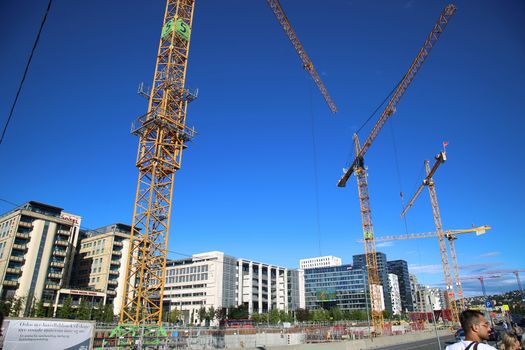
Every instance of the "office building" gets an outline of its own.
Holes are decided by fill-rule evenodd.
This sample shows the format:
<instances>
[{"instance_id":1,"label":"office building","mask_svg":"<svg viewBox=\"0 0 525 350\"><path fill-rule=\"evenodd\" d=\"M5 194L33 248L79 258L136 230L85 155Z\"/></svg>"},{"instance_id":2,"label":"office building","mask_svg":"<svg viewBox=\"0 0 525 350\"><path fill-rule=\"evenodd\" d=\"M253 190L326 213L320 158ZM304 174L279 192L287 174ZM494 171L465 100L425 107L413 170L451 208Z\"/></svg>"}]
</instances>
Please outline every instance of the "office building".
<instances>
[{"instance_id":1,"label":"office building","mask_svg":"<svg viewBox=\"0 0 525 350\"><path fill-rule=\"evenodd\" d=\"M94 230L82 230L80 234L79 247L78 253L75 260L76 272L71 284L77 288L94 291L102 292L106 294L105 302L113 305L113 311L115 315L120 313L123 301L123 291L127 264L129 255L130 243L131 226L119 223L98 228Z\"/></svg>"},{"instance_id":2,"label":"office building","mask_svg":"<svg viewBox=\"0 0 525 350\"><path fill-rule=\"evenodd\" d=\"M403 312L409 312L414 311L413 301L412 296L410 285L410 279L407 262L404 260L394 260L392 261L387 261L388 272L397 275L398 279L399 286L401 299L401 304Z\"/></svg>"},{"instance_id":3,"label":"office building","mask_svg":"<svg viewBox=\"0 0 525 350\"><path fill-rule=\"evenodd\" d=\"M165 307L170 310L177 309L181 310L184 316L184 322L197 322L198 311L201 307L218 309L223 308L231 308L243 305L247 308L250 315L254 313L265 313L273 309L281 310L286 312L305 306L301 301L301 295L303 295L302 270L294 270L244 259L240 259L226 255L222 252L213 252L195 254L190 258L167 262L164 301Z\"/></svg>"},{"instance_id":4,"label":"office building","mask_svg":"<svg viewBox=\"0 0 525 350\"><path fill-rule=\"evenodd\" d=\"M360 268L354 269L352 265L347 264L339 266L313 268L304 270L304 284L306 308L310 310L319 309L329 309L337 307L343 310L366 310L369 306L369 301L368 294L364 295L367 290L367 280L365 271Z\"/></svg>"},{"instance_id":5,"label":"office building","mask_svg":"<svg viewBox=\"0 0 525 350\"><path fill-rule=\"evenodd\" d=\"M305 259L300 259L300 269L305 269L321 267L326 267L341 266L342 264L342 259L338 257L332 256L324 256L322 257L317 257Z\"/></svg>"},{"instance_id":6,"label":"office building","mask_svg":"<svg viewBox=\"0 0 525 350\"><path fill-rule=\"evenodd\" d=\"M29 316L32 307L39 301L43 301L45 307L51 308L56 295L59 290L68 286L70 280L72 264L76 251L81 220L80 216L64 212L61 208L38 202L31 201L7 213L0 216L0 297L4 300L12 298L23 300L23 306L19 316Z\"/></svg>"},{"instance_id":7,"label":"office building","mask_svg":"<svg viewBox=\"0 0 525 350\"><path fill-rule=\"evenodd\" d=\"M392 305L392 314L395 315L399 315L402 313L402 309L400 293L398 280L398 276L394 274L390 273L388 275L390 292Z\"/></svg>"},{"instance_id":8,"label":"office building","mask_svg":"<svg viewBox=\"0 0 525 350\"><path fill-rule=\"evenodd\" d=\"M380 281L383 291L383 296L384 300L385 308L388 312L392 313L392 303L390 297L390 290L388 280L388 271L386 255L380 252L376 253L377 260L379 277ZM366 270L366 254L361 254L359 255L353 255L353 264L355 268L361 268Z\"/></svg>"}]
</instances>

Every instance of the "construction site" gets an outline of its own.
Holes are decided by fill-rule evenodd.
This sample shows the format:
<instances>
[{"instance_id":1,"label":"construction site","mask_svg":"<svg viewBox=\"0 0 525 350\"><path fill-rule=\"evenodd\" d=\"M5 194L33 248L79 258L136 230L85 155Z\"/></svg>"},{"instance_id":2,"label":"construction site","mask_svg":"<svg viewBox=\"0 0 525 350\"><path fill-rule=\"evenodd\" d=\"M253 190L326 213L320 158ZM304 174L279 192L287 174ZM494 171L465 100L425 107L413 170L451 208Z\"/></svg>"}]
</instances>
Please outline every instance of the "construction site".
<instances>
[{"instance_id":1,"label":"construction site","mask_svg":"<svg viewBox=\"0 0 525 350\"><path fill-rule=\"evenodd\" d=\"M508 215L525 210L520 200L505 202L493 192L521 199L522 185L514 192L496 190L509 176L480 164L492 156L497 164L503 149L487 155L472 139L494 149L501 144L516 151L524 139L507 137L521 127L475 129L476 116L491 97L472 96L475 87L499 86L487 72L471 74L486 76L487 86L455 73L455 69L469 70L470 53L464 28L484 16L472 13L474 6L438 3L325 4L308 1L261 0L253 3L169 0L145 11L146 5L129 4L138 17L142 10L149 19L131 34L131 19L111 18L93 9L77 9L112 29L104 46L114 67L106 71L107 81L90 81L89 73L98 80L100 67L92 50L98 39L72 43L69 49L86 57L82 64L62 64L63 70L86 70L84 91L71 87L61 106L74 119L103 100L107 107L72 133L70 126L46 119L70 142L72 154L53 156L55 177L83 177L73 190L81 200L96 196L97 221L69 214L54 206L32 201L25 205L6 191L0 198L11 206L0 219L0 268L4 283L0 291L11 319L4 331L4 350L26 340L10 341L18 319L64 320L66 299L72 300L74 313L88 300L91 337L85 348L125 349L297 348L307 346L351 349L378 348L420 341L420 349L442 349L454 340L462 311L472 308L482 311L493 327L517 321L525 303L520 277L525 265L520 253L524 238L511 239L502 222ZM67 9L50 1L5 127L0 146L14 154L28 100L21 91L25 79L39 74L38 48L60 61L61 50L46 40L46 33L68 32L57 19ZM34 244L39 228L43 243L50 232L40 215L55 216L57 235L50 244L64 247L64 260L50 260L44 284L38 277L45 243ZM46 196L31 188L54 185L55 179L32 185L19 196L37 196L89 214L93 208L59 194ZM119 101L135 88L122 85L137 80L138 92L148 103ZM381 25L358 28L353 20L375 12ZM21 153L53 154L44 144L50 133ZM105 249L109 257L106 287L100 288L96 273L100 273ZM518 300L496 304L490 295L517 290ZM130 121L132 139L108 134ZM103 323L93 315L106 304L114 307ZM509 27L525 13L521 3L513 16L505 9ZM27 139L38 138L39 121L26 120L24 125L33 125ZM119 223L112 230L92 229L99 221ZM214 296L207 289L216 276L223 276ZM126 56L140 56L140 75ZM116 121L116 110L139 116ZM111 248L95 240L114 234ZM465 302L471 296L482 296L483 306ZM346 265L332 256L352 257L354 263ZM209 79L212 90L199 86L199 79ZM329 285L337 277L352 287ZM517 165L512 176L525 175L523 165ZM92 30L78 23L78 37ZM301 258L312 265L289 268ZM403 261L403 275L395 271L396 261ZM141 74L149 71L153 78L143 83ZM37 69L28 70L34 51ZM234 53L240 48L247 53L240 60ZM30 259L34 276L25 276ZM75 170L67 170L76 153ZM65 86L75 78L59 78ZM411 294L410 308L402 293ZM523 88L511 87L523 98ZM3 183L19 184L7 176ZM399 295L397 305L392 296L396 289ZM44 90L55 81L37 87ZM318 259L330 256L330 263Z\"/></svg>"}]
</instances>

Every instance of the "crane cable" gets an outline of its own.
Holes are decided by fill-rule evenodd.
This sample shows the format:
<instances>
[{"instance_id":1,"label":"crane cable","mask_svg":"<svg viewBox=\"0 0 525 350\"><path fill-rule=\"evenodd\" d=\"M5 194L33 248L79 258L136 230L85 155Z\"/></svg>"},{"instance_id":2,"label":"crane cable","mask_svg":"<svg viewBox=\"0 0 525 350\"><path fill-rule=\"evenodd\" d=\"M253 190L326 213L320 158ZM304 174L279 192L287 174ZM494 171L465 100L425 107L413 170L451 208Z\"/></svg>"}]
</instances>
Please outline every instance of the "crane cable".
<instances>
[{"instance_id":1,"label":"crane cable","mask_svg":"<svg viewBox=\"0 0 525 350\"><path fill-rule=\"evenodd\" d=\"M50 9L51 8L52 0L49 0L47 7L42 20L33 46L27 63L21 80L16 94L8 116L7 120L4 126L2 134L0 138L0 145L4 138L9 124L11 119L21 91L23 85L27 75L28 70L38 43L45 23Z\"/></svg>"},{"instance_id":2,"label":"crane cable","mask_svg":"<svg viewBox=\"0 0 525 350\"><path fill-rule=\"evenodd\" d=\"M315 132L315 120L313 110L313 100L312 87L311 84L309 89L310 105L311 129L312 141L313 159L314 181L314 185L316 212L316 218L317 230L318 242L319 256L322 256L321 239L320 215L319 204L319 196L318 173L318 168Z\"/></svg>"}]
</instances>

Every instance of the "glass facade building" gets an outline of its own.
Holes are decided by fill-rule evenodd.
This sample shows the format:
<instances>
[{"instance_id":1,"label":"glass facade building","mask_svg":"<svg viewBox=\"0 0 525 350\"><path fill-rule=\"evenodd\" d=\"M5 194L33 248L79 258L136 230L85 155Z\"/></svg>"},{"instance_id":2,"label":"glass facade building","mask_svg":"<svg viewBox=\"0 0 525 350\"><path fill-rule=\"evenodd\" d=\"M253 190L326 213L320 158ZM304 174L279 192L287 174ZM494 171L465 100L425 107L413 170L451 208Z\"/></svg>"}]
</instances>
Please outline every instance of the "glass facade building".
<instances>
[{"instance_id":1,"label":"glass facade building","mask_svg":"<svg viewBox=\"0 0 525 350\"><path fill-rule=\"evenodd\" d=\"M387 261L385 253L378 252L376 253L377 259L379 276L381 284L383 288L383 296L384 300L385 308L388 312L392 313L392 309L391 294L389 286ZM366 269L366 254L361 254L359 255L353 255L353 263L354 267L359 268Z\"/></svg>"},{"instance_id":2,"label":"glass facade building","mask_svg":"<svg viewBox=\"0 0 525 350\"><path fill-rule=\"evenodd\" d=\"M339 266L304 269L305 299L306 308L310 310L319 309L330 309L334 307L338 307L342 310L365 310L369 301L368 295L365 295L367 280L366 273L360 268L354 269L352 265L347 264Z\"/></svg>"}]
</instances>

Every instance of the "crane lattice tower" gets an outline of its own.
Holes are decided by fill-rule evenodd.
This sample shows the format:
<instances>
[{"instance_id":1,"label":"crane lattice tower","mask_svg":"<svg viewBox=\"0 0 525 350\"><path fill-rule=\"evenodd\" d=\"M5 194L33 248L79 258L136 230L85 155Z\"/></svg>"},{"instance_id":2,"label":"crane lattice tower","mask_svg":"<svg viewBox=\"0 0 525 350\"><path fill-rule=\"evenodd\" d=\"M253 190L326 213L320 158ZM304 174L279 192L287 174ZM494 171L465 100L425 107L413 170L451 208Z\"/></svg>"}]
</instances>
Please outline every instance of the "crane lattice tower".
<instances>
[{"instance_id":1,"label":"crane lattice tower","mask_svg":"<svg viewBox=\"0 0 525 350\"><path fill-rule=\"evenodd\" d=\"M139 144L136 165L139 171L130 242L130 250L124 290L124 301L120 317L120 324L140 325L147 324L162 326L162 307L165 279L165 272L174 179L176 171L180 169L183 149L194 134L193 129L186 128L186 117L187 105L194 97L185 88L185 83L194 5L194 0L167 0L152 87L149 96L148 112L134 123L131 131L139 137Z\"/></svg>"}]
</instances>

